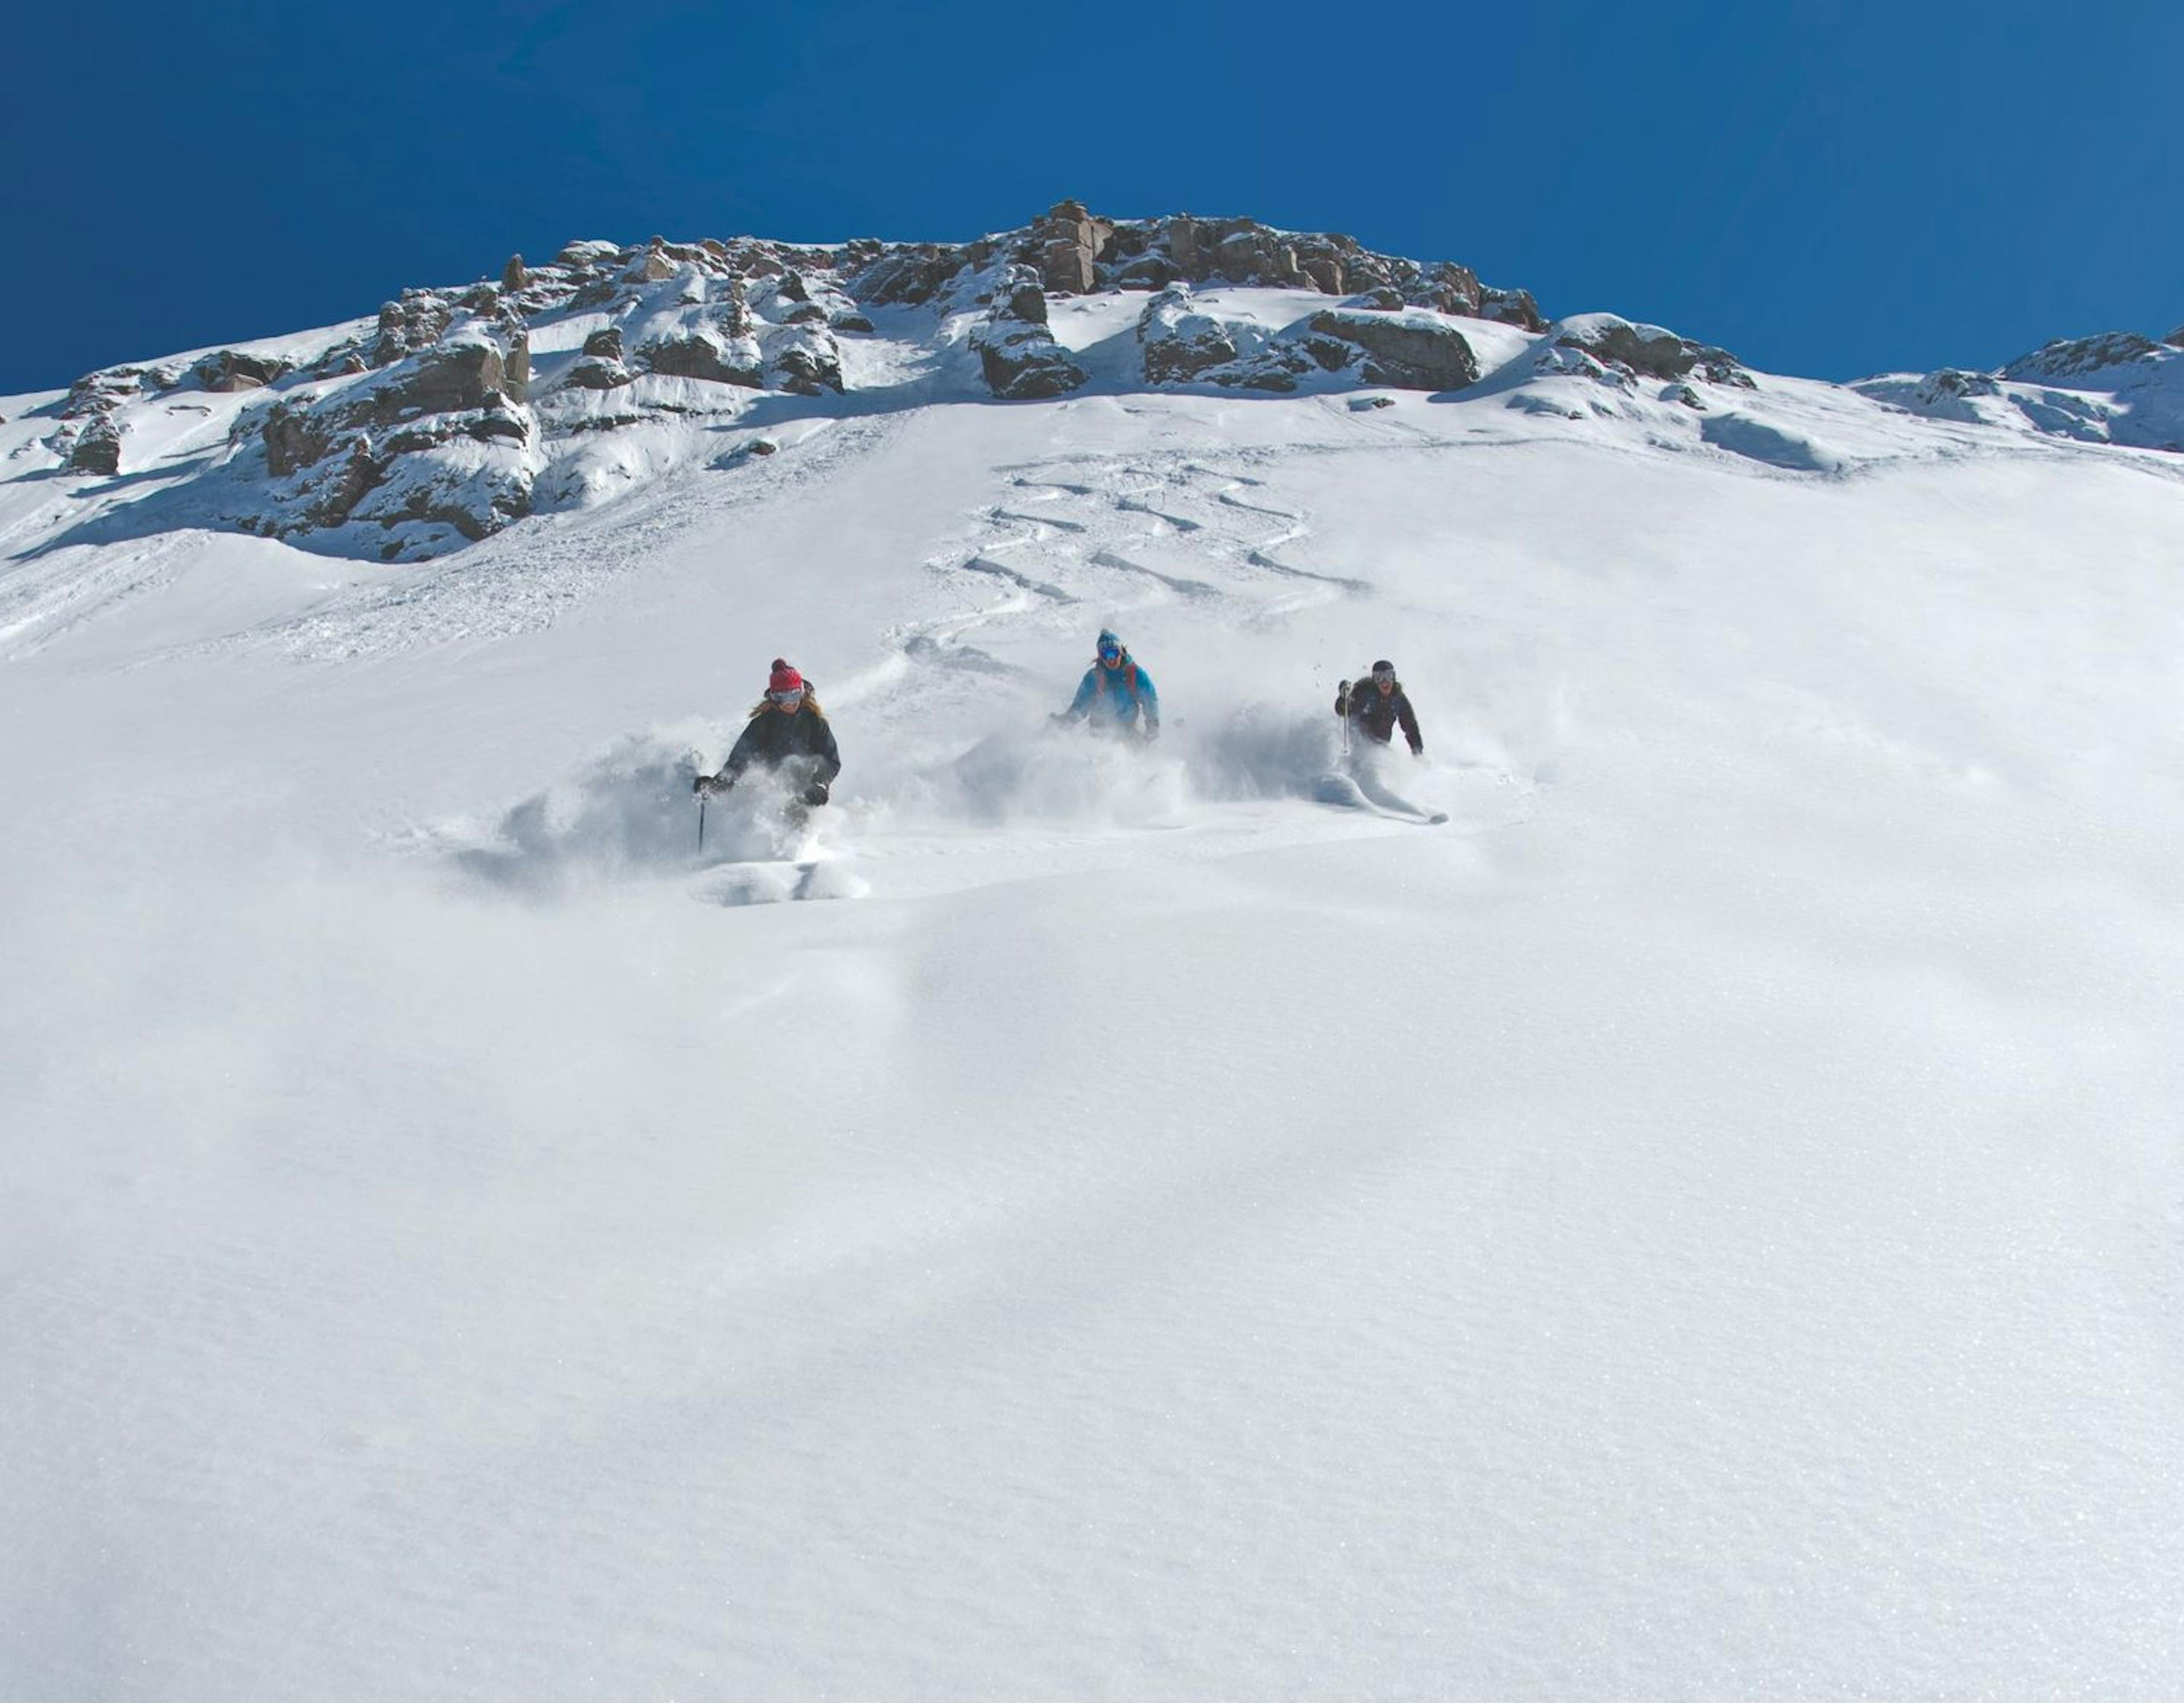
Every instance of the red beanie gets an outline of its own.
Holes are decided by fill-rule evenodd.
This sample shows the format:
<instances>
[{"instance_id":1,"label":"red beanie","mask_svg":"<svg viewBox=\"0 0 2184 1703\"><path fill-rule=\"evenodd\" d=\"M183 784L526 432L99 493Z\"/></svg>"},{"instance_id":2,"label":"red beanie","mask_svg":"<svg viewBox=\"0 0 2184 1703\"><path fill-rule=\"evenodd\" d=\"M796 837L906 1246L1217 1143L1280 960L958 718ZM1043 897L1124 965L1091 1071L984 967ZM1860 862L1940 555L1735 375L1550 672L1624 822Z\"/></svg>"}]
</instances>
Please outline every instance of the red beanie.
<instances>
[{"instance_id":1,"label":"red beanie","mask_svg":"<svg viewBox=\"0 0 2184 1703\"><path fill-rule=\"evenodd\" d=\"M768 690L773 692L783 692L801 689L805 684L800 673L783 659L777 658L773 660Z\"/></svg>"}]
</instances>

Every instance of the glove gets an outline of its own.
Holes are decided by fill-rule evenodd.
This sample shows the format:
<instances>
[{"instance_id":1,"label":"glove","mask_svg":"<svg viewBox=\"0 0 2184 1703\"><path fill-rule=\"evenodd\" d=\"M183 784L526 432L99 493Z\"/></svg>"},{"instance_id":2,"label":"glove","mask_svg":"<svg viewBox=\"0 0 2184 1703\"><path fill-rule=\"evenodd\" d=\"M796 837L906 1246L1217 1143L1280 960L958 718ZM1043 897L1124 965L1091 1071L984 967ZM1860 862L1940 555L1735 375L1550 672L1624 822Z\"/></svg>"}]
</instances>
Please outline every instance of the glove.
<instances>
[{"instance_id":1,"label":"glove","mask_svg":"<svg viewBox=\"0 0 2184 1703\"><path fill-rule=\"evenodd\" d=\"M824 781L815 780L806 787L801 796L803 803L807 806L814 807L826 805L829 800L829 783Z\"/></svg>"},{"instance_id":2,"label":"glove","mask_svg":"<svg viewBox=\"0 0 2184 1703\"><path fill-rule=\"evenodd\" d=\"M700 775L694 781L693 792L702 796L725 793L735 785L735 776L722 775L709 776Z\"/></svg>"},{"instance_id":3,"label":"glove","mask_svg":"<svg viewBox=\"0 0 2184 1703\"><path fill-rule=\"evenodd\" d=\"M1350 681L1339 682L1336 704L1336 713L1340 715L1347 715L1349 706Z\"/></svg>"},{"instance_id":4,"label":"glove","mask_svg":"<svg viewBox=\"0 0 2184 1703\"><path fill-rule=\"evenodd\" d=\"M1157 741L1160 736L1160 728L1157 723L1149 722L1144 726L1142 736L1144 742L1150 744Z\"/></svg>"}]
</instances>

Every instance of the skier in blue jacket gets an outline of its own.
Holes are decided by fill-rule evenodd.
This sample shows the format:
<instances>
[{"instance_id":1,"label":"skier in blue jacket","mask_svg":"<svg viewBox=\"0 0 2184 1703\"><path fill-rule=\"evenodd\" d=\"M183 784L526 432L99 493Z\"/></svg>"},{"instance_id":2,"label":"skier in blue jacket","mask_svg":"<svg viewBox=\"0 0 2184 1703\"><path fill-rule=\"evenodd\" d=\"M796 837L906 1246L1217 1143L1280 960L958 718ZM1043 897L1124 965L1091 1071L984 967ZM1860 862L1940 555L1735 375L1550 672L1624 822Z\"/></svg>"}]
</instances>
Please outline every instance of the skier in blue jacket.
<instances>
[{"instance_id":1,"label":"skier in blue jacket","mask_svg":"<svg viewBox=\"0 0 2184 1703\"><path fill-rule=\"evenodd\" d=\"M1115 737L1140 737L1148 742L1158 738L1159 708L1156 685L1112 631L1102 630L1097 638L1095 661L1086 672L1069 708L1050 718L1060 725L1085 721L1095 733Z\"/></svg>"}]
</instances>

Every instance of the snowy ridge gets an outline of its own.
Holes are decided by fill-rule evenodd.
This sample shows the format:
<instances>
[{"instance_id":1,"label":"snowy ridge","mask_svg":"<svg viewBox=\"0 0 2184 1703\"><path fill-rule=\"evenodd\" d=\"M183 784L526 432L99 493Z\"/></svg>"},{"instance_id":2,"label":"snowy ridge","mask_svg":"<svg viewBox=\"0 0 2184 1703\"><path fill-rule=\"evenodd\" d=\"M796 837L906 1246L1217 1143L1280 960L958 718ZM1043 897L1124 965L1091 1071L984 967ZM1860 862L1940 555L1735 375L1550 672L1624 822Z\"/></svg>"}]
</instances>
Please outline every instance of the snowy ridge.
<instances>
[{"instance_id":1,"label":"snowy ridge","mask_svg":"<svg viewBox=\"0 0 2184 1703\"><path fill-rule=\"evenodd\" d=\"M144 1703L615 1697L1636 1699L2163 1698L2174 1693L2184 1572L2183 877L2183 462L2122 442L2176 369L2160 347L2045 353L1958 419L1745 365L1683 334L1598 314L1549 321L1465 275L1226 220L1107 222L1072 209L967 245L583 245L479 291L428 292L356 323L0 410L0 1698ZM808 815L752 778L695 805L782 654L801 669L839 735L844 770ZM1159 688L1161 738L1131 746L1054 726L1109 626ZM1426 751L1342 753L1334 690L1386 656L1418 710ZM2016 397L2108 397L2108 438L2041 431ZM119 470L66 465L106 420Z\"/></svg>"},{"instance_id":2,"label":"snowy ridge","mask_svg":"<svg viewBox=\"0 0 2184 1703\"><path fill-rule=\"evenodd\" d=\"M1484 287L1466 267L1373 254L1346 237L1302 236L1240 220L1105 220L1066 202L1032 225L959 246L859 242L813 248L744 238L626 246L578 241L542 266L512 258L497 281L406 292L371 321L96 371L64 394L0 403L0 538L20 553L204 527L252 532L350 559L414 563L460 550L524 517L610 504L676 468L772 450L774 428L986 396L1024 402L1190 385L1259 395L1409 388L1457 398L1498 390L1496 403L1544 417L1624 416L1650 432L1797 471L1838 471L1867 459L1857 446L1818 443L1760 407L1768 387L1724 351L1603 314L1546 323L1529 294ZM1990 431L2168 449L2178 440L2169 346L2123 335L2054 346L1995 374L1868 380L1838 398ZM1546 381L1566 377L1685 411L1636 409ZM1508 359L1511 337L1540 345L1529 367Z\"/></svg>"}]
</instances>

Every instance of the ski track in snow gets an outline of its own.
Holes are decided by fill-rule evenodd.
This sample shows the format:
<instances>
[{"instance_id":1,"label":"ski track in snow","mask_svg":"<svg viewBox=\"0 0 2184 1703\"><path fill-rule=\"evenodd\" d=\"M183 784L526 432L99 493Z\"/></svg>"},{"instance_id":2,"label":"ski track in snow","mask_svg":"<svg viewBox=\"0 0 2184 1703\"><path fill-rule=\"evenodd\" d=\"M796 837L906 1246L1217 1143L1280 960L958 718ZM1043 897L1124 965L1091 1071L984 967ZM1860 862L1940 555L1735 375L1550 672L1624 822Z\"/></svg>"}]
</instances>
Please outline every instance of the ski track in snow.
<instances>
[{"instance_id":1,"label":"ski track in snow","mask_svg":"<svg viewBox=\"0 0 2184 1703\"><path fill-rule=\"evenodd\" d=\"M1812 474L1688 443L1484 430L1423 401L1332 425L1318 403L1185 399L844 418L764 461L685 470L599 510L539 517L455 554L137 656L86 637L147 603L229 621L189 536L14 559L0 587L4 938L0 995L0 1491L20 1567L0 1580L0 1689L141 1703L271 1697L1178 1697L2159 1699L2174 1692L2184 1545L2177 1077L2176 487L2111 451L1961 446L1925 424L1874 431L1919 454ZM701 854L689 781L733 734L776 626L817 649L850 767L815 828L753 787L712 805ZM1431 764L1391 752L1351 810L1309 801L1335 766L1329 677L1385 648L1415 670ZM1138 635L1173 721L1150 752L1045 730L1103 620ZM753 531L815 558L866 522L827 597L705 571Z\"/></svg>"}]
</instances>

